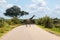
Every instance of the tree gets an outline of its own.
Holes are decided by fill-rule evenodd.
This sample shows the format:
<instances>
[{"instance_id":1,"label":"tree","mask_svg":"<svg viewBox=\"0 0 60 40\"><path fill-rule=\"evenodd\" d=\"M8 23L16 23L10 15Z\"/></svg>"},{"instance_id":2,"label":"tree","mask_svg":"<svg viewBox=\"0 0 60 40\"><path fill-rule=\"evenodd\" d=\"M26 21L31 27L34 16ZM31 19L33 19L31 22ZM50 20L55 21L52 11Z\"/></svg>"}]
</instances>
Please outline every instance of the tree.
<instances>
[{"instance_id":1,"label":"tree","mask_svg":"<svg viewBox=\"0 0 60 40\"><path fill-rule=\"evenodd\" d=\"M3 14L6 16L15 17L19 17L25 15L29 14L27 13L29 12L21 11L21 9L19 7L15 6L12 7L7 9L5 13Z\"/></svg>"}]
</instances>

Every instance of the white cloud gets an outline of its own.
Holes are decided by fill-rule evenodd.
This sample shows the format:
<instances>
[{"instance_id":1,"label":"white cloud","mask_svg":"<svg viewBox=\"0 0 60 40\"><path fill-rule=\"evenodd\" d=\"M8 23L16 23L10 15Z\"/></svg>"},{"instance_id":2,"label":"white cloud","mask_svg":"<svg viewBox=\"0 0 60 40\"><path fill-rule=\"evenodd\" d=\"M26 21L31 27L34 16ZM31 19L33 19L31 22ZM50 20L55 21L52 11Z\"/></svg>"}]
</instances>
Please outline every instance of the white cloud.
<instances>
[{"instance_id":1,"label":"white cloud","mask_svg":"<svg viewBox=\"0 0 60 40\"><path fill-rule=\"evenodd\" d=\"M4 8L6 11L6 9L11 7L14 6L15 6L15 5L16 4L6 4L1 8ZM23 8L19 5L16 5L16 6L18 6L19 8Z\"/></svg>"},{"instance_id":2,"label":"white cloud","mask_svg":"<svg viewBox=\"0 0 60 40\"><path fill-rule=\"evenodd\" d=\"M46 0L32 0L33 3L29 5L29 9L31 10L29 10L32 14L33 12L36 13L46 13L50 11L50 8L48 7L46 2L44 1Z\"/></svg>"},{"instance_id":3,"label":"white cloud","mask_svg":"<svg viewBox=\"0 0 60 40\"><path fill-rule=\"evenodd\" d=\"M46 4L45 0L32 0L32 2L34 2L36 4L40 5L45 6Z\"/></svg>"},{"instance_id":4,"label":"white cloud","mask_svg":"<svg viewBox=\"0 0 60 40\"><path fill-rule=\"evenodd\" d=\"M33 10L39 9L40 7L44 7L48 4L43 0L32 0L32 4L29 5L29 8Z\"/></svg>"},{"instance_id":5,"label":"white cloud","mask_svg":"<svg viewBox=\"0 0 60 40\"><path fill-rule=\"evenodd\" d=\"M9 8L13 6L13 4L6 4L6 8Z\"/></svg>"},{"instance_id":6,"label":"white cloud","mask_svg":"<svg viewBox=\"0 0 60 40\"><path fill-rule=\"evenodd\" d=\"M34 10L38 8L36 5L37 4L31 4L30 6L29 4L29 9Z\"/></svg>"},{"instance_id":7,"label":"white cloud","mask_svg":"<svg viewBox=\"0 0 60 40\"><path fill-rule=\"evenodd\" d=\"M3 3L1 4L0 5L1 10L2 9L6 9L12 7L13 5L14 4L10 4L4 3L6 4Z\"/></svg>"},{"instance_id":8,"label":"white cloud","mask_svg":"<svg viewBox=\"0 0 60 40\"><path fill-rule=\"evenodd\" d=\"M53 10L54 13L60 14L60 5L56 5L54 9Z\"/></svg>"},{"instance_id":9,"label":"white cloud","mask_svg":"<svg viewBox=\"0 0 60 40\"><path fill-rule=\"evenodd\" d=\"M19 5L16 5L20 8L23 8Z\"/></svg>"},{"instance_id":10,"label":"white cloud","mask_svg":"<svg viewBox=\"0 0 60 40\"><path fill-rule=\"evenodd\" d=\"M49 15L50 16L54 18L56 17L60 18L60 6L59 5L55 5L54 8L50 9L52 10Z\"/></svg>"},{"instance_id":11,"label":"white cloud","mask_svg":"<svg viewBox=\"0 0 60 40\"><path fill-rule=\"evenodd\" d=\"M42 7L44 7L48 4L43 0L32 0L33 3L28 6L33 9L34 9Z\"/></svg>"},{"instance_id":12,"label":"white cloud","mask_svg":"<svg viewBox=\"0 0 60 40\"><path fill-rule=\"evenodd\" d=\"M0 0L0 9L2 9L6 7L7 1L8 0Z\"/></svg>"},{"instance_id":13,"label":"white cloud","mask_svg":"<svg viewBox=\"0 0 60 40\"><path fill-rule=\"evenodd\" d=\"M0 3L6 3L8 1L4 0L0 0Z\"/></svg>"},{"instance_id":14,"label":"white cloud","mask_svg":"<svg viewBox=\"0 0 60 40\"><path fill-rule=\"evenodd\" d=\"M7 0L0 0L0 11L2 9L6 10L6 9L11 7L15 5L16 4L9 4L8 5ZM18 4L17 6L21 8L20 4L19 6Z\"/></svg>"},{"instance_id":15,"label":"white cloud","mask_svg":"<svg viewBox=\"0 0 60 40\"><path fill-rule=\"evenodd\" d=\"M60 4L56 4L55 7L56 8L60 8Z\"/></svg>"},{"instance_id":16,"label":"white cloud","mask_svg":"<svg viewBox=\"0 0 60 40\"><path fill-rule=\"evenodd\" d=\"M33 15L33 14L37 16L35 17L41 17L42 16L49 15L51 13L51 9L47 6L47 2L44 0L32 0L32 3L28 5L27 5L26 9L27 8L29 13Z\"/></svg>"}]
</instances>

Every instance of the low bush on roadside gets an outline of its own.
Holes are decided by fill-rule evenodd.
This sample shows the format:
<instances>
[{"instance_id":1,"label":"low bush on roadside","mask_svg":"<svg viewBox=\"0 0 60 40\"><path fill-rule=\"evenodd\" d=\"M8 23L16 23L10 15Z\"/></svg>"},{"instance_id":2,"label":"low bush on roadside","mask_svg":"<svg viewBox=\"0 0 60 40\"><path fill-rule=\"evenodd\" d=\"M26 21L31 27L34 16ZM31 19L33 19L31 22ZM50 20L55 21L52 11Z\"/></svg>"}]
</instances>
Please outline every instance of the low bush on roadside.
<instances>
[{"instance_id":1,"label":"low bush on roadside","mask_svg":"<svg viewBox=\"0 0 60 40\"><path fill-rule=\"evenodd\" d=\"M20 26L20 21L15 19L12 21L12 19L3 19L5 20L0 19L0 37L5 33L14 28L18 26L19 24Z\"/></svg>"},{"instance_id":2,"label":"low bush on roadside","mask_svg":"<svg viewBox=\"0 0 60 40\"><path fill-rule=\"evenodd\" d=\"M60 24L56 24L54 25L56 28L60 28Z\"/></svg>"},{"instance_id":3,"label":"low bush on roadside","mask_svg":"<svg viewBox=\"0 0 60 40\"><path fill-rule=\"evenodd\" d=\"M46 27L44 28L53 28L53 21L50 17L46 16L42 18L41 18L36 21L36 24L41 25Z\"/></svg>"}]
</instances>

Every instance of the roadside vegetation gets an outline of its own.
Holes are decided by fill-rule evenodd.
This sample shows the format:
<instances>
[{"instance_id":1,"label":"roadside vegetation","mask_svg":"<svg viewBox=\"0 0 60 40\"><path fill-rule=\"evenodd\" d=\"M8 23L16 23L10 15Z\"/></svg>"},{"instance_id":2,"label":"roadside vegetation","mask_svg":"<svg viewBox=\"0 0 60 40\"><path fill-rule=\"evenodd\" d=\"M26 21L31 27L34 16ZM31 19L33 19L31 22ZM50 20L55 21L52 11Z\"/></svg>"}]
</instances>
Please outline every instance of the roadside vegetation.
<instances>
[{"instance_id":1,"label":"roadside vegetation","mask_svg":"<svg viewBox=\"0 0 60 40\"><path fill-rule=\"evenodd\" d=\"M55 34L60 36L60 19L56 18L54 18L54 19L47 16L40 18L38 20L37 19L35 23L38 25L40 25L38 26L44 29L53 34Z\"/></svg>"},{"instance_id":2,"label":"roadside vegetation","mask_svg":"<svg viewBox=\"0 0 60 40\"><path fill-rule=\"evenodd\" d=\"M5 13L3 13L5 16L10 17L12 18L8 19L7 19L0 17L0 37L7 32L18 26L22 25L23 24L23 20L19 19L20 17L24 15L28 15L29 13L25 11L21 11L21 9L19 7L15 6L12 7L7 9L6 9Z\"/></svg>"},{"instance_id":3,"label":"roadside vegetation","mask_svg":"<svg viewBox=\"0 0 60 40\"><path fill-rule=\"evenodd\" d=\"M0 37L5 33L14 28L22 24L19 23L17 24L12 21L11 20L13 19L8 19L0 18Z\"/></svg>"}]
</instances>

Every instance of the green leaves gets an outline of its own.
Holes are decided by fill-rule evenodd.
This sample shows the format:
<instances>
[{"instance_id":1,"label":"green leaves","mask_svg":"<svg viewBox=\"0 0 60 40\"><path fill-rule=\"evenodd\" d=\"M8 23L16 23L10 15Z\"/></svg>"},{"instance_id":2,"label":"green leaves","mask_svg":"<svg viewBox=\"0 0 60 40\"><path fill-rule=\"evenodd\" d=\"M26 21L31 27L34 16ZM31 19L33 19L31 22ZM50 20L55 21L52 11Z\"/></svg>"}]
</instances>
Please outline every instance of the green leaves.
<instances>
[{"instance_id":1,"label":"green leaves","mask_svg":"<svg viewBox=\"0 0 60 40\"><path fill-rule=\"evenodd\" d=\"M21 10L19 7L15 6L12 7L7 9L5 13L3 14L6 16L14 17L15 16L16 17L26 15L28 14L28 12L22 11Z\"/></svg>"},{"instance_id":2,"label":"green leaves","mask_svg":"<svg viewBox=\"0 0 60 40\"><path fill-rule=\"evenodd\" d=\"M37 22L39 25L42 25L46 27L47 28L52 28L53 26L53 21L50 17L46 16L45 17L38 19Z\"/></svg>"}]
</instances>

